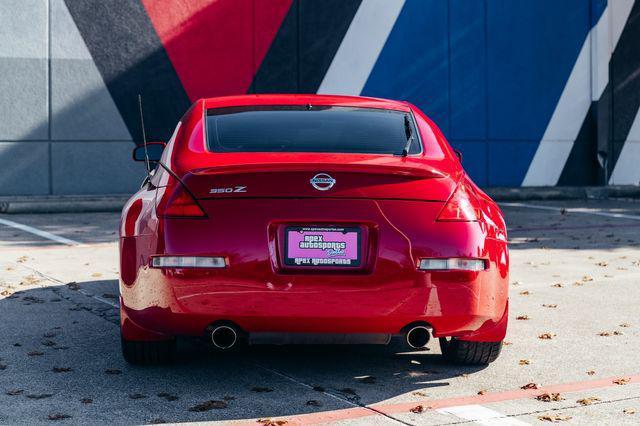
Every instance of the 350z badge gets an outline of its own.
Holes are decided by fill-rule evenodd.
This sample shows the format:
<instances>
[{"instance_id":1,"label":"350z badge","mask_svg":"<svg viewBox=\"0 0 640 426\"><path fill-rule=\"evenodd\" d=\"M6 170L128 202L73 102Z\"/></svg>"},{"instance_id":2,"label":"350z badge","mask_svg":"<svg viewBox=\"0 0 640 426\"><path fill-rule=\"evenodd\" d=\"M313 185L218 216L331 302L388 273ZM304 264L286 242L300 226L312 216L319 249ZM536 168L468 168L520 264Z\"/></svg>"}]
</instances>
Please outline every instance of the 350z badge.
<instances>
[{"instance_id":1,"label":"350z badge","mask_svg":"<svg viewBox=\"0 0 640 426\"><path fill-rule=\"evenodd\" d=\"M247 187L245 186L236 186L234 187L218 188L214 188L210 189L209 193L211 194L230 193L242 193L247 192Z\"/></svg>"}]
</instances>

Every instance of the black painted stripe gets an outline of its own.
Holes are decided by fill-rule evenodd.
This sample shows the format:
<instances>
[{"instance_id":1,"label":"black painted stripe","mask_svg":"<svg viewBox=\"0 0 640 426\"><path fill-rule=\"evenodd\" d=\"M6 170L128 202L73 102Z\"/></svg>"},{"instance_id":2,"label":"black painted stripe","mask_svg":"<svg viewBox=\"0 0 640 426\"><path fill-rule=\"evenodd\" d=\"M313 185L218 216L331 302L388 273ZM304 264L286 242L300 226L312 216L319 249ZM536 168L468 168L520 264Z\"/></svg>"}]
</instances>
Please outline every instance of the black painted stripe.
<instances>
[{"instance_id":1,"label":"black painted stripe","mask_svg":"<svg viewBox=\"0 0 640 426\"><path fill-rule=\"evenodd\" d=\"M261 64L254 77L250 90L253 93L298 93L298 25L299 7L298 0L294 0L278 30Z\"/></svg>"},{"instance_id":2,"label":"black painted stripe","mask_svg":"<svg viewBox=\"0 0 640 426\"><path fill-rule=\"evenodd\" d=\"M640 106L640 34L640 0L636 0L610 60L610 79L599 100L593 103L582 125L560 177L558 185L597 185L606 183L605 179L611 175ZM599 151L606 153L607 159L607 174L600 166L597 160Z\"/></svg>"},{"instance_id":3,"label":"black painted stripe","mask_svg":"<svg viewBox=\"0 0 640 426\"><path fill-rule=\"evenodd\" d=\"M611 170L613 170L640 106L640 0L636 0L631 10L630 14L618 43L614 50L610 64L610 78L612 102L612 135Z\"/></svg>"},{"instance_id":4,"label":"black painted stripe","mask_svg":"<svg viewBox=\"0 0 640 426\"><path fill-rule=\"evenodd\" d=\"M100 0L64 0L118 109L133 138L141 141L141 133L137 99L139 93L143 95L147 136L149 140L168 140L175 125L191 104L140 0L120 0L116 2Z\"/></svg>"},{"instance_id":5,"label":"black painted stripe","mask_svg":"<svg viewBox=\"0 0 640 426\"><path fill-rule=\"evenodd\" d=\"M599 179L599 168L597 160L597 143L595 111L598 106L597 101L592 103L580 129L568 158L557 184L561 186L583 186L596 185L600 184Z\"/></svg>"},{"instance_id":6,"label":"black painted stripe","mask_svg":"<svg viewBox=\"0 0 640 426\"><path fill-rule=\"evenodd\" d=\"M316 93L360 5L361 0L295 0L292 5L254 78L251 89L256 93Z\"/></svg>"}]
</instances>

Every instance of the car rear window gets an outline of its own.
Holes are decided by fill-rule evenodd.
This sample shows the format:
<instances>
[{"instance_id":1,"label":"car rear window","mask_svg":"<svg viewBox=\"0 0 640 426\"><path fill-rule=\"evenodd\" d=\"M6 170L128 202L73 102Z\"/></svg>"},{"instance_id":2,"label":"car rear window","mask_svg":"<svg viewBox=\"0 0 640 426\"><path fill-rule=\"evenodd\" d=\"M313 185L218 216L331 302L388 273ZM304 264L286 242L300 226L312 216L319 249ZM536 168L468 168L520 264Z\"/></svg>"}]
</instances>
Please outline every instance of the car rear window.
<instances>
[{"instance_id":1,"label":"car rear window","mask_svg":"<svg viewBox=\"0 0 640 426\"><path fill-rule=\"evenodd\" d=\"M207 110L207 142L209 150L215 152L292 152L401 154L407 143L407 134L405 128L405 116L407 116L414 138L408 154L416 154L422 152L420 140L411 115L401 111L367 108L305 105L288 106L257 106L220 108Z\"/></svg>"}]
</instances>

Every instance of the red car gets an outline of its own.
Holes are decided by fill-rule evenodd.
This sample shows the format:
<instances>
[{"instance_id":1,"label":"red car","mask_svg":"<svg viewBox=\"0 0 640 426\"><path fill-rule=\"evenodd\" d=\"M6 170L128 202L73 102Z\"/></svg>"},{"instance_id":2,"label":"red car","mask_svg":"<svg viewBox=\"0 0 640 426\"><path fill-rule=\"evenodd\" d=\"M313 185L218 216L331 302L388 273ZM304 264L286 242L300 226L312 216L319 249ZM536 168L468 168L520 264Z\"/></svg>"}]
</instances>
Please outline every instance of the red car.
<instances>
[{"instance_id":1,"label":"red car","mask_svg":"<svg viewBox=\"0 0 640 426\"><path fill-rule=\"evenodd\" d=\"M406 102L360 97L312 95L248 95L199 100L185 113L168 143L147 143L148 158L157 165L123 210L120 228L120 287L122 349L126 361L141 364L163 362L175 357L177 335L203 337L217 350L231 350L243 344L273 340L280 342L388 343L392 336L400 336L412 348L425 347L431 336L439 338L443 354L451 363L488 364L498 357L506 331L508 311L508 251L505 224L499 207L468 178L458 157L435 124L414 106ZM135 160L145 160L143 145L134 150Z\"/></svg>"}]
</instances>

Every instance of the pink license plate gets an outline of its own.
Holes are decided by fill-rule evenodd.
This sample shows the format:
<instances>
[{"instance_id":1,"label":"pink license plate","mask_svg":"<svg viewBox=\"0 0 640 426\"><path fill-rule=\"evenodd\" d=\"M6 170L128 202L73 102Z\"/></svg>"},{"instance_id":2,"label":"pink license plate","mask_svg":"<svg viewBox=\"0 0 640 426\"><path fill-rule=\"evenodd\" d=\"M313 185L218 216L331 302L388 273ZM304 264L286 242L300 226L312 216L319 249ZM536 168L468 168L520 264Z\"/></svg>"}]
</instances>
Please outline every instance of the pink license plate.
<instances>
[{"instance_id":1,"label":"pink license plate","mask_svg":"<svg viewBox=\"0 0 640 426\"><path fill-rule=\"evenodd\" d=\"M356 227L341 228L333 227L312 227L292 226L285 229L285 265L289 266L318 267L359 267L361 263L361 229Z\"/></svg>"}]
</instances>

